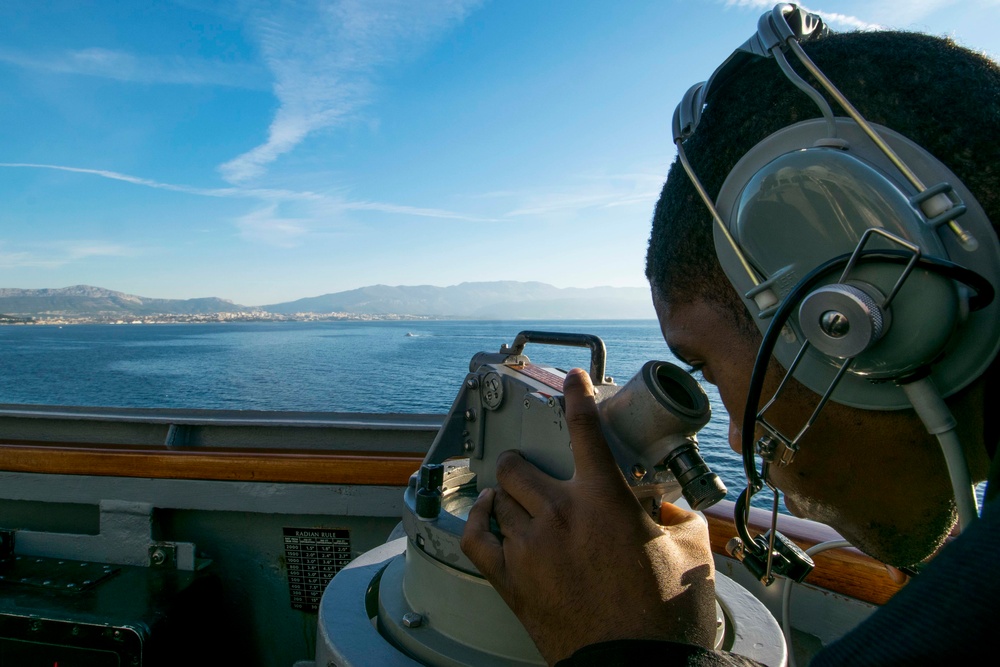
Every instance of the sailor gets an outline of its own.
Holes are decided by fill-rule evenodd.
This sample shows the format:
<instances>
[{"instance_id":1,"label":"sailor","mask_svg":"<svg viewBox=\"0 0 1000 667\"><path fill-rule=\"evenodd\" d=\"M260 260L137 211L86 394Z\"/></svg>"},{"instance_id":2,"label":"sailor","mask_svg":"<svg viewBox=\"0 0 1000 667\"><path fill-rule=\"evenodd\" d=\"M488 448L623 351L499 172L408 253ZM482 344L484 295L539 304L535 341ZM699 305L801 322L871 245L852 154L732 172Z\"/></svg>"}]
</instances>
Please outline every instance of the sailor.
<instances>
[{"instance_id":1,"label":"sailor","mask_svg":"<svg viewBox=\"0 0 1000 667\"><path fill-rule=\"evenodd\" d=\"M867 141L850 132L793 150L767 145L778 132L812 117L820 127L832 122L779 65L766 42L762 53L732 57L694 97L692 127L681 127L678 143L690 165L674 162L655 211L646 268L662 333L672 352L717 387L730 418L729 441L738 453L763 435L786 450L750 471L751 483L779 488L791 513L827 523L860 549L887 564L906 569L930 561L885 607L815 657L813 664L934 664L983 654L1000 598L1000 504L988 488L981 517L964 516L961 535L945 543L966 500L953 482L940 439L929 433L925 401L898 402L913 392L904 385L933 379L951 417L969 483L988 479L998 440L998 310L976 320L963 300L977 288L947 277L957 302L940 308L930 290L902 287L892 307L891 331L862 352L821 351L832 368L848 358L845 384L830 390L823 370L795 370L761 425L746 415L748 393L773 396L792 361L765 355L763 387L752 387L770 303L750 297L737 260L746 255L755 276L781 300L794 291L767 276L769 256L784 253L775 265L792 264L826 244L861 243L841 220L824 220L822 211L855 205L854 185L865 191L913 190L895 166L880 170L849 166L840 178L815 184L812 172L830 165L772 168L767 156L746 168L748 152L808 154L815 145L852 156ZM636 503L603 441L588 374L573 370L565 382L566 409L577 468L571 481L553 480L512 451L497 461L498 487L484 491L470 514L462 548L522 621L548 663L568 666L645 664L746 665L744 658L711 650L715 630L713 564L705 525L693 514L665 504L657 526ZM919 261L944 254L944 264L961 265L983 256L996 276L997 243L992 226L1000 222L1000 69L995 62L944 39L895 31L829 34L815 18L787 5L775 8L797 34L796 45L774 49L814 89L822 89L789 52L799 46L865 119L896 132L921 148L901 152L933 155L970 212L986 215L975 240L950 236L971 229L961 216L939 229L940 247L923 249ZM947 319L946 341L920 358L902 360L899 373L850 375L874 353L904 358ZM729 221L753 207L775 206L775 222ZM785 226L782 206L798 206L801 199L814 215ZM763 203L745 195L747 181L779 194ZM800 439L794 438L826 394L832 396ZM786 338L802 337L801 304L793 304L800 328L782 328ZM731 181L739 182L727 211L721 205ZM906 234L899 232L876 246L890 249ZM862 223L888 231L893 225L880 219ZM729 225L735 242L720 238L719 227ZM489 531L490 516L499 524L501 538ZM943 272L922 263L915 272ZM885 162L873 148L870 163Z\"/></svg>"}]
</instances>

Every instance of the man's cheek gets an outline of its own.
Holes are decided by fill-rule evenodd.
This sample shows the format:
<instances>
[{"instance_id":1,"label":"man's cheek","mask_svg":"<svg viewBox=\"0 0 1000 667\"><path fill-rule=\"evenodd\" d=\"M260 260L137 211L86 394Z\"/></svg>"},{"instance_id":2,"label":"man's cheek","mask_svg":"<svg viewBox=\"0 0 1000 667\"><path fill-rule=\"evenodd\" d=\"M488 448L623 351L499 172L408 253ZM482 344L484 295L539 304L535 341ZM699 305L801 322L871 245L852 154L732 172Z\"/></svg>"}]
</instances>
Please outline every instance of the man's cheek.
<instances>
[{"instance_id":1,"label":"man's cheek","mask_svg":"<svg viewBox=\"0 0 1000 667\"><path fill-rule=\"evenodd\" d=\"M738 454L742 452L742 430L734 419L730 418L729 422L728 437L729 444L732 450Z\"/></svg>"}]
</instances>

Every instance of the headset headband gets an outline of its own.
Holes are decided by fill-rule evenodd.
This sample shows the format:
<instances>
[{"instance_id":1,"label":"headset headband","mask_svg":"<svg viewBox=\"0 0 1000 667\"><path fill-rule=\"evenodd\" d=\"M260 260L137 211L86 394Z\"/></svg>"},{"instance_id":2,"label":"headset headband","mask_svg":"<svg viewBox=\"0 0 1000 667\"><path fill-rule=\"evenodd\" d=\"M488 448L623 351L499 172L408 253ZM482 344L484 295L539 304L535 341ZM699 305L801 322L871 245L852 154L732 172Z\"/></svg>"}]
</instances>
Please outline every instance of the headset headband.
<instances>
[{"instance_id":1,"label":"headset headband","mask_svg":"<svg viewBox=\"0 0 1000 667\"><path fill-rule=\"evenodd\" d=\"M786 48L788 40L807 41L828 35L830 31L821 18L791 4L779 4L769 13L762 15L758 22L758 31L733 52L713 73L707 81L694 85L686 92L673 117L673 139L675 143L692 135L700 121L703 110L709 102L713 92L721 88L748 62L758 57L773 58L773 49L777 47Z\"/></svg>"}]
</instances>

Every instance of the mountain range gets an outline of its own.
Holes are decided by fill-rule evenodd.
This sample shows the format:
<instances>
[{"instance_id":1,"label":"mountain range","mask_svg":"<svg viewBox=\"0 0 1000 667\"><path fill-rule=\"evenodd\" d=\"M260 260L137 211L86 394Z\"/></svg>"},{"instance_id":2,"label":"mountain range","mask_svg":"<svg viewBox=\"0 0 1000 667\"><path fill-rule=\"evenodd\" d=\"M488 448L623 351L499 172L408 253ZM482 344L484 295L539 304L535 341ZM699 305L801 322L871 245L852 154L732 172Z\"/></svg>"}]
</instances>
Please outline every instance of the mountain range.
<instances>
[{"instance_id":1,"label":"mountain range","mask_svg":"<svg viewBox=\"0 0 1000 667\"><path fill-rule=\"evenodd\" d=\"M588 288L559 288L540 282L497 281L493 282L469 282L446 287L377 285L258 307L243 306L221 298L169 299L148 298L85 285L54 289L28 289L0 288L0 313L10 317L31 318L63 317L123 318L154 315L208 315L216 313L269 313L277 315L322 314L334 313L365 316L403 315L436 318L496 319L643 319L655 317L647 289L606 287Z\"/></svg>"},{"instance_id":2,"label":"mountain range","mask_svg":"<svg viewBox=\"0 0 1000 667\"><path fill-rule=\"evenodd\" d=\"M20 317L59 316L83 317L88 316L134 316L164 314L190 315L223 312L247 312L255 309L244 307L227 300L212 297L181 300L142 297L92 286L79 285L65 288L49 289L28 289L0 288L0 313Z\"/></svg>"}]
</instances>

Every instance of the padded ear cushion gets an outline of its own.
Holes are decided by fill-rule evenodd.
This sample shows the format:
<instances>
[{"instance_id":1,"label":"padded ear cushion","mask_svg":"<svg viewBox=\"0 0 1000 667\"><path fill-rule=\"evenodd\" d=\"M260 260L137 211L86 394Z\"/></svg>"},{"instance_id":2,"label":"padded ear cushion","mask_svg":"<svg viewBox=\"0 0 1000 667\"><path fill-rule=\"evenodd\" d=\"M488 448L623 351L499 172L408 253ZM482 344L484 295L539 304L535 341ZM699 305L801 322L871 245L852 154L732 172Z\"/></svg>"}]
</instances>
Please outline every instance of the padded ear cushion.
<instances>
[{"instance_id":1,"label":"padded ear cushion","mask_svg":"<svg viewBox=\"0 0 1000 667\"><path fill-rule=\"evenodd\" d=\"M847 143L829 142L826 122L821 119L802 122L773 134L749 151L730 172L720 191L716 205L731 234L763 284L756 288L720 229L715 231L716 250L723 268L763 332L774 308L761 308L751 295L762 290L774 292L771 302L782 299L800 279L825 261L854 250L866 229L876 226L919 247L922 255L950 260L983 275L995 288L1000 287L1000 246L992 226L972 194L945 166L913 142L886 128L874 127L927 187L948 182L968 209L958 220L980 242L975 250L964 249L947 225L935 228L911 201L917 191L851 119L837 118L838 137ZM857 357L834 393L833 400L860 408L890 409L910 407L910 403L893 381L932 363L932 379L945 397L969 384L986 370L1000 347L1000 302L996 300L984 309L969 314L966 287L918 267L909 275L887 311L884 337ZM843 360L824 355L812 346L796 369L795 378L820 395L825 393ZM866 263L854 269L846 279L877 295L888 295L904 270L899 264ZM774 354L787 369L802 346L803 334L796 315L791 320ZM902 249L899 245L878 236L865 249ZM823 284L839 282L839 272Z\"/></svg>"}]
</instances>

